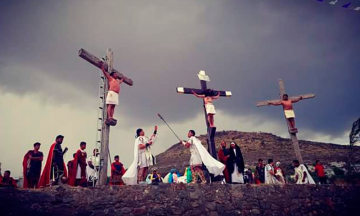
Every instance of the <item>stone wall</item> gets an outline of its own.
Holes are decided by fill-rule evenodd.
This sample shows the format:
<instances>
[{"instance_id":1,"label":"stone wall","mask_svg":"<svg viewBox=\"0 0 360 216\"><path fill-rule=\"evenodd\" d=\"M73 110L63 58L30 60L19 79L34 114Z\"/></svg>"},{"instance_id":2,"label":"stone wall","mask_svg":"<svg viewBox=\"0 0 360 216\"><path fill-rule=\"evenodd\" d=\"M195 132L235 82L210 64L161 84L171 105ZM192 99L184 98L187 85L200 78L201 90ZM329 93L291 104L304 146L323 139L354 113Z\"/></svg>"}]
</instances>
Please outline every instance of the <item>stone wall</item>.
<instances>
[{"instance_id":1,"label":"stone wall","mask_svg":"<svg viewBox=\"0 0 360 216\"><path fill-rule=\"evenodd\" d=\"M202 185L164 184L157 186L128 186L118 187L76 188L58 186L37 190L19 190L0 188L0 215L86 215L195 215L199 216L204 215L300 215L314 216L319 215L356 215L354 210L358 210L360 199L360 186L344 187L329 185L312 185L308 186L296 185L275 186L261 185L230 185L212 184Z\"/></svg>"}]
</instances>

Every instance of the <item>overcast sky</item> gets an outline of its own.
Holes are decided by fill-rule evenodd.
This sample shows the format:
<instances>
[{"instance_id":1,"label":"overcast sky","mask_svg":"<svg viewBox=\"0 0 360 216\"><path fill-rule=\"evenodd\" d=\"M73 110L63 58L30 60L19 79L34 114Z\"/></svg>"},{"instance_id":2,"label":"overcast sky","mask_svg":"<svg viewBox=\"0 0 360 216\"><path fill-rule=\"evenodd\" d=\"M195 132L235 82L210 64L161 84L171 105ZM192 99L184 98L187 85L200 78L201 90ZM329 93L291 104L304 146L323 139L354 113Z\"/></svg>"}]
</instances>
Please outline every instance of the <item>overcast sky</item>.
<instances>
[{"instance_id":1,"label":"overcast sky","mask_svg":"<svg viewBox=\"0 0 360 216\"><path fill-rule=\"evenodd\" d=\"M42 143L41 149L47 157L50 144L59 133L65 136L64 145L71 150L66 156L66 162L77 149L80 141L87 141L89 153L95 147L98 98L99 70L76 55L81 47L99 57L105 55L107 47L114 51L114 67L135 81L133 86L122 85L120 104L116 109L115 117L119 125L111 129L110 149L112 156L119 154L122 161L129 167L132 160L135 130L140 127L150 134L154 125L159 125L159 139L152 151L160 153L175 143L176 139L155 114L160 113L185 140L187 130L193 129L200 133L206 132L201 100L189 95L178 95L175 90L177 86L200 88L197 72L204 69L212 81L207 86L219 90L232 90L233 98L221 98L215 103L218 113L215 118L218 130L264 131L288 137L281 107L256 107L256 101L277 99L279 94L278 79L284 79L287 92L291 95L314 93L317 98L303 101L295 105L299 139L346 144L352 123L359 117L360 103L360 63L359 59L360 41L360 13L312 0L295 1L283 0L211 0L91 1L1 0L0 5L0 158L3 171L10 168L16 177L20 175L22 156L38 141Z\"/></svg>"}]
</instances>

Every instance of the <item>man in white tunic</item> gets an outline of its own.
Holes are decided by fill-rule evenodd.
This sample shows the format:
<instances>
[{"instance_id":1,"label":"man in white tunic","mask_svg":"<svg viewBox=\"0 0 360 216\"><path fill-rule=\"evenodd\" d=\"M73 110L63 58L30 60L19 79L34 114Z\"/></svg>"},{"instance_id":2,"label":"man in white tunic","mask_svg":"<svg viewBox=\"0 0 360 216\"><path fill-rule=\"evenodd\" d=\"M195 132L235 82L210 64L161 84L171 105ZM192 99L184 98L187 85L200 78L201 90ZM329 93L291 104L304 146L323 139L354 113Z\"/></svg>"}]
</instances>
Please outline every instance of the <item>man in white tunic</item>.
<instances>
[{"instance_id":1,"label":"man in white tunic","mask_svg":"<svg viewBox=\"0 0 360 216\"><path fill-rule=\"evenodd\" d=\"M195 131L191 129L188 133L188 138L190 139L186 142L182 142L184 146L190 149L191 156L190 159L190 165L192 173L192 182L190 183L197 183L197 178L200 177L202 185L206 183L206 181L203 170L202 169L202 164L204 163L209 172L209 173L214 174L214 176L222 175L223 170L225 169L225 165L224 165L212 157L204 147L201 143L201 141L195 137Z\"/></svg>"},{"instance_id":2,"label":"man in white tunic","mask_svg":"<svg viewBox=\"0 0 360 216\"><path fill-rule=\"evenodd\" d=\"M240 147L234 142L231 142L229 150L228 149L229 154L228 165L227 167L229 172L230 182L231 183L238 183L243 184L244 182L244 170L245 166Z\"/></svg>"},{"instance_id":3,"label":"man in white tunic","mask_svg":"<svg viewBox=\"0 0 360 216\"><path fill-rule=\"evenodd\" d=\"M136 138L134 148L134 160L122 178L126 185L134 185L138 183L146 180L147 174L149 167L155 163L155 157L151 153L151 145L153 145L156 139L157 129L158 129L156 125L153 135L149 138L145 136L145 132L141 129L136 130Z\"/></svg>"},{"instance_id":4,"label":"man in white tunic","mask_svg":"<svg viewBox=\"0 0 360 216\"><path fill-rule=\"evenodd\" d=\"M265 167L265 184L280 184L280 183L276 178L275 176L274 165L273 159L270 159L269 158L268 163Z\"/></svg>"},{"instance_id":5,"label":"man in white tunic","mask_svg":"<svg viewBox=\"0 0 360 216\"><path fill-rule=\"evenodd\" d=\"M305 166L306 165L300 164L298 160L294 160L293 163L293 164L295 168L295 183L298 184L315 184L315 181L313 179Z\"/></svg>"},{"instance_id":6,"label":"man in white tunic","mask_svg":"<svg viewBox=\"0 0 360 216\"><path fill-rule=\"evenodd\" d=\"M90 185L95 186L96 184L97 178L98 180L98 175L100 163L100 156L98 148L93 150L93 155L89 156L87 160L87 165L88 163L87 169L88 181Z\"/></svg>"}]
</instances>

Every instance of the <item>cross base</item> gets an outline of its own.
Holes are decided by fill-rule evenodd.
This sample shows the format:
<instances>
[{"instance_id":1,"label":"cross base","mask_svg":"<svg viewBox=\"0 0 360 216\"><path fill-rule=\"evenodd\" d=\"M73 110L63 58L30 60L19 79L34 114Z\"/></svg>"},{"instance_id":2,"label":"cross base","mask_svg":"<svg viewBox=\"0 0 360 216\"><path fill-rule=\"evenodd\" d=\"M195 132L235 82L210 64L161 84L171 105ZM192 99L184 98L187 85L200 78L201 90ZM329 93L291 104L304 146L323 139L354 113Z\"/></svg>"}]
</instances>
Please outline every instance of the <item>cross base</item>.
<instances>
[{"instance_id":1,"label":"cross base","mask_svg":"<svg viewBox=\"0 0 360 216\"><path fill-rule=\"evenodd\" d=\"M296 128L292 129L289 129L289 133L291 134L295 134L298 133L298 129Z\"/></svg>"},{"instance_id":2,"label":"cross base","mask_svg":"<svg viewBox=\"0 0 360 216\"><path fill-rule=\"evenodd\" d=\"M105 123L106 124L110 126L116 126L117 122L117 120L113 118L111 119L107 119Z\"/></svg>"}]
</instances>

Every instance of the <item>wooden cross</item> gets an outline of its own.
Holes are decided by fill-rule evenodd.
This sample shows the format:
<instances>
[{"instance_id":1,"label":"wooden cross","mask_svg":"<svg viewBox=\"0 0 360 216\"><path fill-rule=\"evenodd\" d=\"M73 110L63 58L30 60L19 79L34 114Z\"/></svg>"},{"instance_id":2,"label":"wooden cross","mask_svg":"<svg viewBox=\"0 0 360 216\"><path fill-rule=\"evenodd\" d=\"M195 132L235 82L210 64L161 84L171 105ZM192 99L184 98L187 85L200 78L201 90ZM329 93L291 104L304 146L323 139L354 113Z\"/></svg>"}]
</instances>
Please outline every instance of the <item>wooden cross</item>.
<instances>
[{"instance_id":1,"label":"wooden cross","mask_svg":"<svg viewBox=\"0 0 360 216\"><path fill-rule=\"evenodd\" d=\"M288 129L293 145L296 157L298 161L302 164L303 164L303 161L298 142L296 134L298 132L290 130L289 122L288 121L285 116L285 118L287 123ZM283 80L281 79L279 79L280 96L280 100L262 101L257 103L257 107L270 105L269 104L269 102L274 103L276 103L282 101L283 95L286 94ZM313 98L316 96L313 94L307 94L305 95L301 95L302 99L308 99ZM294 100L300 97L301 96L292 96L294 97L289 97L289 100Z\"/></svg>"},{"instance_id":2,"label":"wooden cross","mask_svg":"<svg viewBox=\"0 0 360 216\"><path fill-rule=\"evenodd\" d=\"M100 172L98 184L101 185L105 185L107 181L107 172L109 156L110 155L109 148L109 142L110 126L116 126L116 121L109 124L105 123L107 118L106 103L106 98L109 86L105 76L101 78L104 79L104 93L101 97L103 104L101 108L103 113L100 120L102 121L101 138L100 166ZM109 48L107 51L106 62L105 62L83 49L79 49L79 56L85 60L92 64L100 69L103 63L105 70L109 73L113 72L118 73L119 78L123 79L124 75L119 72L113 68L113 53ZM129 86L133 86L133 81L125 76L124 81L124 83L128 84Z\"/></svg>"},{"instance_id":3,"label":"wooden cross","mask_svg":"<svg viewBox=\"0 0 360 216\"><path fill-rule=\"evenodd\" d=\"M205 82L210 82L210 81L209 77L205 74L205 71L200 71L198 75L199 79L200 79L201 89L197 89L181 87L177 87L177 93L184 94L192 94L193 96L193 91L197 94L204 94L205 90L207 90L207 83ZM208 138L207 137L208 146L208 150L212 156L216 159L217 158L217 154L215 146L215 139L214 141L216 131L216 127L210 127L210 125L207 118L207 114L204 100L203 102L203 106L207 128L207 132ZM232 95L231 91L224 91L214 90L214 95L217 95L219 92L221 97L231 97Z\"/></svg>"}]
</instances>

